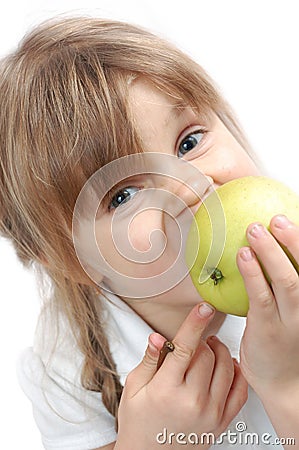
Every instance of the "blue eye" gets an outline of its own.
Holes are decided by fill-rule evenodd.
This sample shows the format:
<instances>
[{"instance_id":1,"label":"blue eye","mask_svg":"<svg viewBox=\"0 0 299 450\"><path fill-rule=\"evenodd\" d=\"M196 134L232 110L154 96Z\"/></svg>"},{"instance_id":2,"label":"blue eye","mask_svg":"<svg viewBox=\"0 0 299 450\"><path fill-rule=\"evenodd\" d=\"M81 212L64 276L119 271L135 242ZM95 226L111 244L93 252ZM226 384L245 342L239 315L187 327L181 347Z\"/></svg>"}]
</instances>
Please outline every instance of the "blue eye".
<instances>
[{"instance_id":1,"label":"blue eye","mask_svg":"<svg viewBox=\"0 0 299 450\"><path fill-rule=\"evenodd\" d=\"M194 132L187 135L181 142L179 146L178 153L178 157L182 157L183 156L195 148L200 142L203 138L203 136L206 131L204 130L199 130Z\"/></svg>"},{"instance_id":2,"label":"blue eye","mask_svg":"<svg viewBox=\"0 0 299 450\"><path fill-rule=\"evenodd\" d=\"M115 209L119 206L122 205L132 199L135 194L140 190L140 188L135 186L130 186L119 190L112 198L109 204L109 210L114 209Z\"/></svg>"}]
</instances>

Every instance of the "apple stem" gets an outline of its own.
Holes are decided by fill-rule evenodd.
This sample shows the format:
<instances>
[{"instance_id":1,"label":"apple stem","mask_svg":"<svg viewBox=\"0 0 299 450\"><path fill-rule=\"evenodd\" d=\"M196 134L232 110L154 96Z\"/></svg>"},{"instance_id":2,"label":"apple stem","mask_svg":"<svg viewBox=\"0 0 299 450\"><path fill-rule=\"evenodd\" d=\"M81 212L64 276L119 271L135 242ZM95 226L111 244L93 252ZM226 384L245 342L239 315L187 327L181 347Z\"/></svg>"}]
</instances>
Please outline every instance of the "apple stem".
<instances>
[{"instance_id":1,"label":"apple stem","mask_svg":"<svg viewBox=\"0 0 299 450\"><path fill-rule=\"evenodd\" d=\"M214 279L214 285L217 285L219 281L223 278L223 275L220 269L216 268L215 269L210 277L213 281Z\"/></svg>"}]
</instances>

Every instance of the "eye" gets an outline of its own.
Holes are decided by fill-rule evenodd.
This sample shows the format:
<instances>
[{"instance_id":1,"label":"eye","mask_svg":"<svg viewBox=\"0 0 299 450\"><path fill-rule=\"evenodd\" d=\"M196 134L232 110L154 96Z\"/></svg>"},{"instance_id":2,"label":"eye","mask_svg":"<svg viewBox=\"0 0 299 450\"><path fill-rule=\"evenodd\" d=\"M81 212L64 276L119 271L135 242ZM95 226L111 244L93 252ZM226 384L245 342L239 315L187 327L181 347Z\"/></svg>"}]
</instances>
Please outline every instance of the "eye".
<instances>
[{"instance_id":1,"label":"eye","mask_svg":"<svg viewBox=\"0 0 299 450\"><path fill-rule=\"evenodd\" d=\"M192 150L200 143L203 138L205 133L206 133L206 130L202 129L201 130L197 130L191 133L184 137L182 141L180 142L178 150L178 156L179 158L183 156Z\"/></svg>"},{"instance_id":2,"label":"eye","mask_svg":"<svg viewBox=\"0 0 299 450\"><path fill-rule=\"evenodd\" d=\"M113 209L116 209L117 207L126 203L132 199L140 189L139 187L134 186L130 186L119 190L116 194L113 195L110 202L108 207L109 211Z\"/></svg>"}]
</instances>

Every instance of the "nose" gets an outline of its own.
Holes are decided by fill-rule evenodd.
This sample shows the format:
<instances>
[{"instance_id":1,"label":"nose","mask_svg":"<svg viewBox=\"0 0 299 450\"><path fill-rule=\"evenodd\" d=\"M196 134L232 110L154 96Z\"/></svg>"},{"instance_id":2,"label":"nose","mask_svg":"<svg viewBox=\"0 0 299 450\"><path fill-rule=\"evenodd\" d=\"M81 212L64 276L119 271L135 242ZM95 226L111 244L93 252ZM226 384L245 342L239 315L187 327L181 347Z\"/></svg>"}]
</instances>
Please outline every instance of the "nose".
<instances>
[{"instance_id":1,"label":"nose","mask_svg":"<svg viewBox=\"0 0 299 450\"><path fill-rule=\"evenodd\" d=\"M188 207L192 207L202 202L204 196L207 191L213 184L213 179L209 176L203 176L199 177L193 176L189 178L183 183L179 183L178 188L176 194L182 201Z\"/></svg>"},{"instance_id":2,"label":"nose","mask_svg":"<svg viewBox=\"0 0 299 450\"><path fill-rule=\"evenodd\" d=\"M191 208L197 210L199 206L202 202L207 192L213 185L213 180L210 176L206 176L202 174L201 176L195 175L190 176L184 180L174 180L168 181L167 186L163 186L170 193L167 197L168 200L166 209L173 217L177 217L181 212L187 208Z\"/></svg>"}]
</instances>

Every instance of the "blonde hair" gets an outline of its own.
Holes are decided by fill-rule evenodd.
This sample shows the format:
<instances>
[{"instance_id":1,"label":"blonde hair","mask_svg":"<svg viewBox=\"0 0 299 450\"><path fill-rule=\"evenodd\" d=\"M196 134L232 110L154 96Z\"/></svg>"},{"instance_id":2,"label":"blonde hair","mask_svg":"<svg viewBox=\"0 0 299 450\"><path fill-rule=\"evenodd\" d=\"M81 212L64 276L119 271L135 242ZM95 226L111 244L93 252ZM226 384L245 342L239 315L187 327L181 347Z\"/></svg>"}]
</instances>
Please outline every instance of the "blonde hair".
<instances>
[{"instance_id":1,"label":"blonde hair","mask_svg":"<svg viewBox=\"0 0 299 450\"><path fill-rule=\"evenodd\" d=\"M158 37L140 28L124 23L93 18L71 18L49 21L36 28L25 38L17 50L1 62L0 81L0 232L12 241L19 258L25 266L40 265L52 281L51 303L66 315L76 336L85 361L82 373L82 385L88 389L102 392L102 399L108 410L116 417L122 389L98 312L99 289L87 276L77 260L72 238L72 214L77 197L86 180L103 165L124 155L142 151L142 144L132 121L128 101L129 77L145 76L157 87L180 103L198 108L202 111L214 111L245 149L249 147L229 107L203 69L182 52Z\"/></svg>"}]
</instances>

